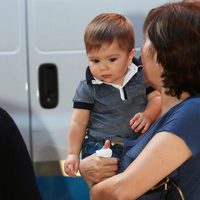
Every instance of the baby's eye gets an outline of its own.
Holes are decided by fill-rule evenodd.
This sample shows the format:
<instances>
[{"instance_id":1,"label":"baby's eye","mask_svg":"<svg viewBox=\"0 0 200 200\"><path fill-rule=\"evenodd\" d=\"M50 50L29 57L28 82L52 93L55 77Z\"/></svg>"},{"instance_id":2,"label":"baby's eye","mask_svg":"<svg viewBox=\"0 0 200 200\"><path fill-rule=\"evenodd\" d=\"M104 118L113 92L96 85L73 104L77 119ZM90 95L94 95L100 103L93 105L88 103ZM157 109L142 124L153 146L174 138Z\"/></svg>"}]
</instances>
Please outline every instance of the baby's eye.
<instances>
[{"instance_id":1,"label":"baby's eye","mask_svg":"<svg viewBox=\"0 0 200 200\"><path fill-rule=\"evenodd\" d=\"M118 58L110 58L110 62L115 62L117 59Z\"/></svg>"},{"instance_id":2,"label":"baby's eye","mask_svg":"<svg viewBox=\"0 0 200 200\"><path fill-rule=\"evenodd\" d=\"M96 64L99 63L99 60L97 59L93 59L90 61Z\"/></svg>"}]
</instances>

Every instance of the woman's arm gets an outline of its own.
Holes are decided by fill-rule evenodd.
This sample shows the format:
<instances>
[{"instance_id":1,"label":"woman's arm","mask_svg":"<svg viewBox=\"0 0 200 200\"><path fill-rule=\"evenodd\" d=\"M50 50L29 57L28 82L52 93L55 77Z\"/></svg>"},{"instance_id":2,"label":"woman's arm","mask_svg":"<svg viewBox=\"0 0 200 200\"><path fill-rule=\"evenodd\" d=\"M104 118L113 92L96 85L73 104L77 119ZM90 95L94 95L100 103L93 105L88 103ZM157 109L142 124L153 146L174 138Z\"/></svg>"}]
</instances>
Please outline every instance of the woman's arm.
<instances>
[{"instance_id":1,"label":"woman's arm","mask_svg":"<svg viewBox=\"0 0 200 200\"><path fill-rule=\"evenodd\" d=\"M131 200L136 199L154 186L165 177L181 165L188 159L193 155L190 150L183 140L179 137L173 134L166 132L162 132L155 135L140 154L124 172L122 173L107 179L95 185L91 189L91 200L118 200L116 199L124 200Z\"/></svg>"}]
</instances>

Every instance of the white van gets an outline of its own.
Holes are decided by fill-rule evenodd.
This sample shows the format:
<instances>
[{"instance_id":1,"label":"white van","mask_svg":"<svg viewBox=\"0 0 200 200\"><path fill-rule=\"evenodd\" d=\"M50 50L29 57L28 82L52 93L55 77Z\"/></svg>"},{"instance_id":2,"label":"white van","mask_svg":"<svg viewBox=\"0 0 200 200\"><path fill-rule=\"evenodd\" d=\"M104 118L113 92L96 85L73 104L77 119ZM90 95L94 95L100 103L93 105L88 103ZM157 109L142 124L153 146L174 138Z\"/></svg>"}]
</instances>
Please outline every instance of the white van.
<instances>
[{"instance_id":1,"label":"white van","mask_svg":"<svg viewBox=\"0 0 200 200\"><path fill-rule=\"evenodd\" d=\"M142 24L147 13L151 8L169 1L167 0L142 0L138 1L134 0L33 0L0 0L0 106L7 110L14 119L20 129L34 163L37 176L52 175L57 175L61 174L60 166L55 164L59 161L65 159L66 149L66 134L72 110L72 99L75 90L80 80L84 78L87 61L84 48L83 37L84 30L88 22L96 15L105 12L117 12L123 14L132 20L136 31L136 45L138 52L137 56L139 56L139 50L143 39L142 32ZM47 195L46 199L52 199ZM73 200L73 197L67 199Z\"/></svg>"}]
</instances>

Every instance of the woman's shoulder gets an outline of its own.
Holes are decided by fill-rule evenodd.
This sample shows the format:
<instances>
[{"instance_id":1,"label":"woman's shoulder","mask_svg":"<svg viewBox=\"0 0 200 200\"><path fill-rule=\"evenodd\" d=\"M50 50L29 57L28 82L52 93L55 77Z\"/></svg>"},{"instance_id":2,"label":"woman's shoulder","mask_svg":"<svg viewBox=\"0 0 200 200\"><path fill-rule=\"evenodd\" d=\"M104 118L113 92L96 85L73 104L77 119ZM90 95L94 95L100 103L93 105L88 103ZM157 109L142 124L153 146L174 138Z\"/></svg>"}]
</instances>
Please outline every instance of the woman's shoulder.
<instances>
[{"instance_id":1,"label":"woman's shoulder","mask_svg":"<svg viewBox=\"0 0 200 200\"><path fill-rule=\"evenodd\" d=\"M186 99L178 104L172 107L165 115L171 115L173 112L173 114L177 114L179 113L184 114L186 112L187 114L192 113L196 113L200 112L200 96L198 97L190 97Z\"/></svg>"},{"instance_id":2,"label":"woman's shoulder","mask_svg":"<svg viewBox=\"0 0 200 200\"><path fill-rule=\"evenodd\" d=\"M198 96L192 96L188 98L183 102L188 105L193 104L197 105L200 104L200 95Z\"/></svg>"},{"instance_id":3,"label":"woman's shoulder","mask_svg":"<svg viewBox=\"0 0 200 200\"><path fill-rule=\"evenodd\" d=\"M177 110L180 110L180 112L188 114L199 113L200 116L200 96L198 97L190 97L188 98L177 106Z\"/></svg>"}]
</instances>

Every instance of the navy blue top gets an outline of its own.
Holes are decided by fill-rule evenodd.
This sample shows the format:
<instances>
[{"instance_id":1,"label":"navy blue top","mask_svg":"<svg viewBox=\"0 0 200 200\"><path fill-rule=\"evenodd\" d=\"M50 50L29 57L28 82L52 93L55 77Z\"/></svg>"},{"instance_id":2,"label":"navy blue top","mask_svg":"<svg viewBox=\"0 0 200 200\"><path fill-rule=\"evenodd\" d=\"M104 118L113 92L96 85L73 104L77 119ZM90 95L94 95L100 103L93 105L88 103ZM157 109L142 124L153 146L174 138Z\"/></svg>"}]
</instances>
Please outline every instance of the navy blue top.
<instances>
[{"instance_id":1,"label":"navy blue top","mask_svg":"<svg viewBox=\"0 0 200 200\"><path fill-rule=\"evenodd\" d=\"M170 109L170 110L156 121L150 128L146 134L140 137L134 141L128 141L124 143L128 151L125 155L121 164L121 171L123 171L138 155L143 149L150 139L156 134L163 131L166 131L172 134L175 134L183 139L192 152L192 157L183 164L169 176L178 184L178 185L182 190L186 200L196 200L200 199L200 97L190 97L184 101ZM160 199L152 196L156 194L148 194L139 199L152 200ZM169 200L174 200L176 199L171 192ZM132 144L133 148L130 148Z\"/></svg>"}]
</instances>

